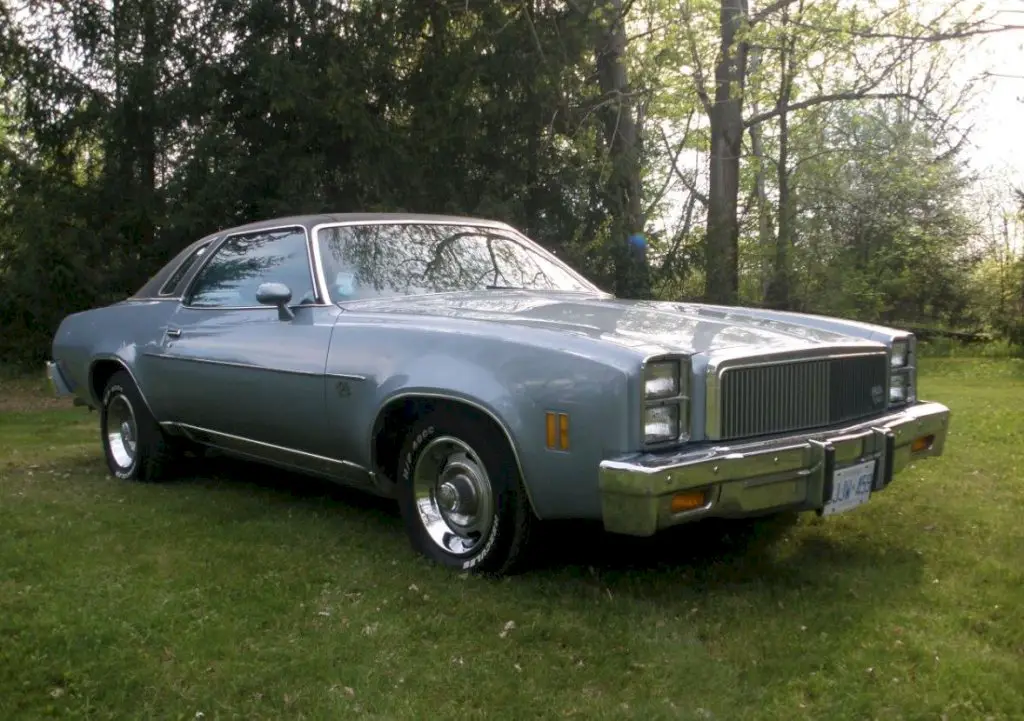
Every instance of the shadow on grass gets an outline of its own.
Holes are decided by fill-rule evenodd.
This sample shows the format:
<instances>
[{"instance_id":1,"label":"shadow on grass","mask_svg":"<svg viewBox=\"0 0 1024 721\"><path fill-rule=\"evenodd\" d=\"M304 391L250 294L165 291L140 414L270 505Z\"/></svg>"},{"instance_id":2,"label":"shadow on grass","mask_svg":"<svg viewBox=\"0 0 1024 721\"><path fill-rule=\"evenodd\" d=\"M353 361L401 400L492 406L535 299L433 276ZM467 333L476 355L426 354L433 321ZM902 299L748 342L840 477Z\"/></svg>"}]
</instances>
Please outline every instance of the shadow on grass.
<instances>
[{"instance_id":1,"label":"shadow on grass","mask_svg":"<svg viewBox=\"0 0 1024 721\"><path fill-rule=\"evenodd\" d=\"M867 594L893 594L894 578L903 589L919 584L922 563L914 550L889 539L883 547L859 536L833 540L813 532L798 533L798 526L818 523L813 514L786 513L763 518L743 520L710 520L666 530L648 539L609 534L596 522L548 522L540 524L532 543L530 561L513 583L542 590L546 583L598 582L611 591L628 593L639 590L646 597L663 594L670 599L682 586L694 591L734 590L837 590L856 584ZM231 458L216 456L201 460L189 484L236 487L241 494L264 493L270 502L335 512L342 518L357 516L365 531L387 537L387 542L404 541L404 528L396 503L357 490Z\"/></svg>"},{"instance_id":2,"label":"shadow on grass","mask_svg":"<svg viewBox=\"0 0 1024 721\"><path fill-rule=\"evenodd\" d=\"M534 549L533 575L590 577L613 591L638 592L636 581L655 582L639 591L644 597L671 601L682 587L694 592L771 595L775 592L820 594L849 591L855 587L866 596L878 595L881 603L892 601L889 595L918 585L922 576L922 559L912 548L888 539L884 545L857 536L835 539L797 526L830 522L817 520L813 513L791 514L747 520L708 520L667 530L647 539L605 533L599 524L550 524Z\"/></svg>"},{"instance_id":3,"label":"shadow on grass","mask_svg":"<svg viewBox=\"0 0 1024 721\"><path fill-rule=\"evenodd\" d=\"M341 515L353 515L368 523L373 519L381 523L380 533L403 533L402 521L396 504L392 501L361 490L258 463L233 458L214 451L201 458L186 458L180 470L181 478L176 483L200 486L214 486L247 495L260 494L273 503L290 504L300 507L335 510Z\"/></svg>"}]
</instances>

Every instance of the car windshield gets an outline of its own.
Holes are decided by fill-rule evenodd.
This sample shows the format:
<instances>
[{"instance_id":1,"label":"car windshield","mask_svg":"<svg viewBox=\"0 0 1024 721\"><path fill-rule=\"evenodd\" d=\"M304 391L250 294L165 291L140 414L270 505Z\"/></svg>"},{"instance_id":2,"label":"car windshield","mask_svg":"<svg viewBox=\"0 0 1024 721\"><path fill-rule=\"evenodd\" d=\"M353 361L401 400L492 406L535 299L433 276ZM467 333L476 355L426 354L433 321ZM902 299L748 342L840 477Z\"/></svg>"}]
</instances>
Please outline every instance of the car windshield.
<instances>
[{"instance_id":1,"label":"car windshield","mask_svg":"<svg viewBox=\"0 0 1024 721\"><path fill-rule=\"evenodd\" d=\"M599 291L581 276L563 264L518 239L516 235L502 229L472 225L421 223L390 223L340 226L320 229L317 236L325 278L332 300L339 301L430 293L509 288L550 291Z\"/></svg>"}]
</instances>

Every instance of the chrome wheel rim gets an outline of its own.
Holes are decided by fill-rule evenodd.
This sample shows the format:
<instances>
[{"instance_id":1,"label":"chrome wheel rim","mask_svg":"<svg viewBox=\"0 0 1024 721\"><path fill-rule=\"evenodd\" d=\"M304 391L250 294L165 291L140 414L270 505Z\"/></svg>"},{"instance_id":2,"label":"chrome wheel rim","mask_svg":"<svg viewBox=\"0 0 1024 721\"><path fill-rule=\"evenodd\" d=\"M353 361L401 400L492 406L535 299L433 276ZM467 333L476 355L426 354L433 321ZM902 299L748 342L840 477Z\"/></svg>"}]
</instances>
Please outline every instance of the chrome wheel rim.
<instances>
[{"instance_id":1,"label":"chrome wheel rim","mask_svg":"<svg viewBox=\"0 0 1024 721\"><path fill-rule=\"evenodd\" d=\"M468 444L454 437L443 436L432 440L418 456L412 475L415 501L420 520L429 537L440 548L451 555L464 556L471 554L486 542L494 522L494 499L490 480L478 456Z\"/></svg>"},{"instance_id":2,"label":"chrome wheel rim","mask_svg":"<svg viewBox=\"0 0 1024 721\"><path fill-rule=\"evenodd\" d=\"M122 470L130 469L135 462L137 451L137 426L133 408L127 397L122 394L118 393L109 401L107 408L107 444L114 463Z\"/></svg>"}]
</instances>

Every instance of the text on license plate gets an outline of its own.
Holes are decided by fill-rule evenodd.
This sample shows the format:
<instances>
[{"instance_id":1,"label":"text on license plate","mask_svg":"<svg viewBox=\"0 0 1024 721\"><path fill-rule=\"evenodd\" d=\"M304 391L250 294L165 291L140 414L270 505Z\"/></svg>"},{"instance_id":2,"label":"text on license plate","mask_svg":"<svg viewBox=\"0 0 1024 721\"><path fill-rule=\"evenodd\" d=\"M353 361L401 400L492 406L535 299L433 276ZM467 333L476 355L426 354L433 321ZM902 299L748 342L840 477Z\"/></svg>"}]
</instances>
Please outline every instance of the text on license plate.
<instances>
[{"instance_id":1,"label":"text on license plate","mask_svg":"<svg viewBox=\"0 0 1024 721\"><path fill-rule=\"evenodd\" d=\"M852 466L835 470L833 475L832 494L825 504L823 510L823 515L830 515L847 511L868 501L871 493L875 472L876 461L872 460Z\"/></svg>"}]
</instances>

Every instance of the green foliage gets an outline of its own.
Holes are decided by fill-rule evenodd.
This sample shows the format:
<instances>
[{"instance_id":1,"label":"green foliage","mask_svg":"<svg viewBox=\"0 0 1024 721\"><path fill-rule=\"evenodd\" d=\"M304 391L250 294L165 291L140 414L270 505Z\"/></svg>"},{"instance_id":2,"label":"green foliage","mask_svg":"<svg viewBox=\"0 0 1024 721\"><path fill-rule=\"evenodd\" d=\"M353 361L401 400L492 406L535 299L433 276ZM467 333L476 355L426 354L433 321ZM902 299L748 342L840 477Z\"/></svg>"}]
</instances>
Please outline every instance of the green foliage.
<instances>
[{"instance_id":1,"label":"green foliage","mask_svg":"<svg viewBox=\"0 0 1024 721\"><path fill-rule=\"evenodd\" d=\"M800 130L793 181L799 204L795 269L797 307L884 322L942 323L954 327L975 320L967 310L971 302L970 272L978 260L969 247L978 230L961 202L970 179L955 153L943 152L928 133L902 115L898 103L868 109L840 106L805 121Z\"/></svg>"},{"instance_id":2,"label":"green foliage","mask_svg":"<svg viewBox=\"0 0 1024 721\"><path fill-rule=\"evenodd\" d=\"M3 90L13 135L3 138L5 170L0 198L0 326L4 355L34 362L47 355L50 335L63 314L126 296L183 245L219 227L272 216L317 211L396 210L483 215L513 222L605 286L612 283L615 253L610 218L623 211L605 189L608 154L597 107L603 102L593 77L594 28L586 13L551 3L403 3L381 0L353 3L292 2L187 3L182 0L123 0L106 9L80 1L51 6L3 29L8 85Z\"/></svg>"},{"instance_id":3,"label":"green foliage","mask_svg":"<svg viewBox=\"0 0 1024 721\"><path fill-rule=\"evenodd\" d=\"M614 82L598 59L611 57L616 3L611 0L411 3L385 0L333 3L320 0L119 0L115 3L0 0L0 356L35 363L47 355L51 334L64 314L124 297L184 245L219 227L272 216L315 211L399 210L483 215L513 222L606 288L622 290L632 262L623 252L623 234L646 217L650 284L661 297L697 299L705 292L708 153L721 4L714 0L626 2L628 43ZM982 243L964 194L971 181L943 131L958 97L939 80L949 55L935 48L925 55L871 33L919 36L975 12L959 0L951 0L937 20L922 18L911 4L845 3L797 2L741 23L737 40L751 44L743 101L745 119L777 111L787 77L791 104L884 82L921 100L826 102L786 112L788 213L779 208L781 123L777 114L757 123L759 150L748 127L740 168L739 297L751 305L763 303L781 218L788 219L790 303L795 308L867 318L984 327L1006 338L1023 338L1021 260ZM636 123L636 141L616 137L625 113ZM636 157L640 159L641 203L635 203Z\"/></svg>"},{"instance_id":4,"label":"green foliage","mask_svg":"<svg viewBox=\"0 0 1024 721\"><path fill-rule=\"evenodd\" d=\"M1011 258L988 257L978 264L969 278L972 306L986 325L1011 343L1024 349L1024 258Z\"/></svg>"},{"instance_id":5,"label":"green foliage","mask_svg":"<svg viewBox=\"0 0 1024 721\"><path fill-rule=\"evenodd\" d=\"M5 201L0 210L0 357L27 362L38 360L41 353L48 350L53 331L63 316L80 308L111 301L116 293L109 283L111 256L102 252L92 228L82 219L90 216L97 199L92 189L82 185L73 169L36 168L20 161L8 154L5 159L6 172L0 178L0 195Z\"/></svg>"},{"instance_id":6,"label":"green foliage","mask_svg":"<svg viewBox=\"0 0 1024 721\"><path fill-rule=\"evenodd\" d=\"M967 343L950 338L937 338L923 342L918 342L918 354L925 358L960 358L964 359L985 358L994 359L1017 358L1024 358L1024 348L1005 340L976 343Z\"/></svg>"}]
</instances>

